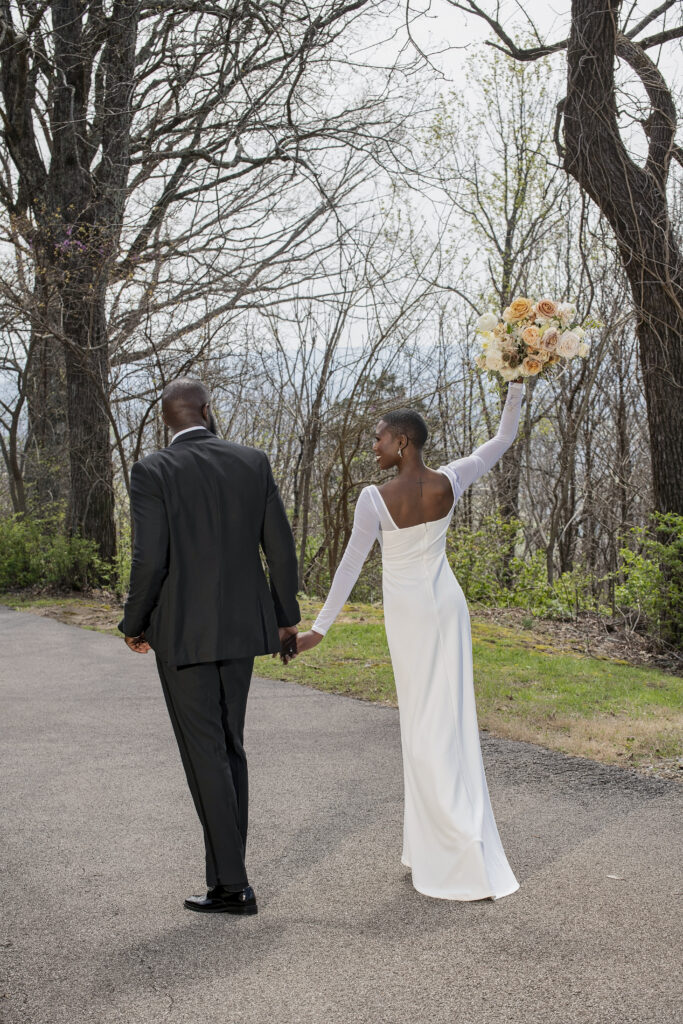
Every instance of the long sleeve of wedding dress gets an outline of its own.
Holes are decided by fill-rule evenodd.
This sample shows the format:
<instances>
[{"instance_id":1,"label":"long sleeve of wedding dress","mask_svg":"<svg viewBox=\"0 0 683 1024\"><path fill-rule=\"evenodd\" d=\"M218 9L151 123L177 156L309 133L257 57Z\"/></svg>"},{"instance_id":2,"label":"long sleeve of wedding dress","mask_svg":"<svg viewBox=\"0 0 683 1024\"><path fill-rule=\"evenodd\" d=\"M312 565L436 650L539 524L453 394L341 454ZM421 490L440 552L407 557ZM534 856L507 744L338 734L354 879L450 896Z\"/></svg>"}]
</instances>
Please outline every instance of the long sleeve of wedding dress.
<instances>
[{"instance_id":1,"label":"long sleeve of wedding dress","mask_svg":"<svg viewBox=\"0 0 683 1024\"><path fill-rule=\"evenodd\" d=\"M366 487L360 493L355 510L353 530L343 556L334 577L327 599L312 627L315 632L325 635L346 602L358 578L363 565L375 541L380 538L381 522L373 500L371 489Z\"/></svg>"},{"instance_id":2,"label":"long sleeve of wedding dress","mask_svg":"<svg viewBox=\"0 0 683 1024\"><path fill-rule=\"evenodd\" d=\"M356 506L352 533L334 578L326 601L312 627L315 632L325 635L348 599L375 540L381 541L382 530L396 529L374 487L366 487L361 492ZM456 460L441 468L451 479L456 499L468 487L492 468L514 441L517 431L520 416L523 384L510 384L506 401L496 435L476 449L470 456Z\"/></svg>"},{"instance_id":3,"label":"long sleeve of wedding dress","mask_svg":"<svg viewBox=\"0 0 683 1024\"><path fill-rule=\"evenodd\" d=\"M479 479L492 468L514 441L517 433L521 411L521 405L524 388L524 384L509 384L506 402L502 412L497 433L494 437L481 445L469 456L455 460L440 469L449 470L457 475L459 486L457 497L473 483Z\"/></svg>"}]
</instances>

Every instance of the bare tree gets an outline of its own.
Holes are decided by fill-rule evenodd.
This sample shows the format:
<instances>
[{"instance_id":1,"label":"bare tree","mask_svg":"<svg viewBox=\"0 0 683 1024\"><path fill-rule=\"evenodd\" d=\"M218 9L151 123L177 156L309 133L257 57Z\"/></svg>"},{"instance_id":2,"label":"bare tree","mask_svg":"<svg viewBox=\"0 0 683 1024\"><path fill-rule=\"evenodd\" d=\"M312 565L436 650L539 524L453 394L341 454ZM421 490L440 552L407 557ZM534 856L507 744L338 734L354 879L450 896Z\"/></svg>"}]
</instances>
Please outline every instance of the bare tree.
<instances>
[{"instance_id":1,"label":"bare tree","mask_svg":"<svg viewBox=\"0 0 683 1024\"><path fill-rule=\"evenodd\" d=\"M546 44L535 29L536 46L518 46L497 16L473 0L447 0L451 6L484 19L499 40L490 44L519 61L531 61L567 50L567 93L557 108L556 140L565 169L595 202L612 227L630 287L635 311L650 433L655 504L658 510L683 513L683 345L683 255L672 225L666 190L672 161L683 163L683 151L676 141L677 116L671 90L649 51L683 37L683 20L667 26L666 14L680 14L679 0L666 0L631 24L637 4L630 5L624 16L622 0L572 0L569 38ZM647 156L642 166L627 150L619 123L615 66L622 60L632 69L647 95L650 109L640 122L647 140Z\"/></svg>"},{"instance_id":2,"label":"bare tree","mask_svg":"<svg viewBox=\"0 0 683 1024\"><path fill-rule=\"evenodd\" d=\"M0 78L4 149L0 162L0 201L9 220L8 235L30 250L33 270L24 309L35 334L29 400L36 444L49 444L52 436L66 441L69 458L69 520L71 528L97 540L104 557L115 550L111 449L110 365L142 357L159 344L152 335L140 349L130 341L159 328L154 316L187 307L180 325L165 332L168 346L244 301L277 288L304 250L311 253L314 226L329 219L380 152L390 122L385 106L386 76L357 101L320 90L321 64L340 75L344 52L340 39L363 13L392 6L369 0L327 0L321 4L195 0L180 5L160 0L54 0L44 3L4 0L0 4ZM40 410L45 378L62 400Z\"/></svg>"}]
</instances>

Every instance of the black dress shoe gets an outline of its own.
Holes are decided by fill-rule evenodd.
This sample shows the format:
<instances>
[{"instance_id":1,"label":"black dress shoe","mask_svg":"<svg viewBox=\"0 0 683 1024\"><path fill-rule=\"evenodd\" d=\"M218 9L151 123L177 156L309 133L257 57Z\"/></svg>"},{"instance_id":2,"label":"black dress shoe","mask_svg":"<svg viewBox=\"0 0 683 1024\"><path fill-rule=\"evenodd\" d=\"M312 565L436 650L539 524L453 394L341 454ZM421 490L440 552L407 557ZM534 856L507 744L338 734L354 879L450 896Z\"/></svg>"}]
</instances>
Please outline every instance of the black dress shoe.
<instances>
[{"instance_id":1,"label":"black dress shoe","mask_svg":"<svg viewBox=\"0 0 683 1024\"><path fill-rule=\"evenodd\" d=\"M258 910L253 889L249 886L239 892L231 892L219 885L207 891L206 897L192 896L184 901L185 908L195 911L206 913L227 913L247 915L257 914Z\"/></svg>"}]
</instances>

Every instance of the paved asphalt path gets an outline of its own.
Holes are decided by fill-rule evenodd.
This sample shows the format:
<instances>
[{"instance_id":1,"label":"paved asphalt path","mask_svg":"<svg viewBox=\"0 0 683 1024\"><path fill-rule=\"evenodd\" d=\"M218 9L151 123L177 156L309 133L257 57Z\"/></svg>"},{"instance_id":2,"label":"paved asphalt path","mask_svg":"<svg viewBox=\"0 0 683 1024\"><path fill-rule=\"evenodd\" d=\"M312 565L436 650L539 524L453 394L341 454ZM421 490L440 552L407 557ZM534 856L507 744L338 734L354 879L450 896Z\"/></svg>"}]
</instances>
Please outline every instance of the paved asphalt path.
<instances>
[{"instance_id":1,"label":"paved asphalt path","mask_svg":"<svg viewBox=\"0 0 683 1024\"><path fill-rule=\"evenodd\" d=\"M203 888L201 840L151 657L133 655L115 638L2 608L0 615L0 664L3 832L0 1019L8 1024L222 1024L536 1024L671 1024L679 1019L682 882L678 874L681 791L676 784L547 752L532 745L484 738L484 756L499 829L522 890L497 902L461 904L433 900L416 894L400 861L402 790L397 711L282 683L254 679L246 725L253 800L248 863L261 908L257 918L205 917L183 910L182 898Z\"/></svg>"}]
</instances>

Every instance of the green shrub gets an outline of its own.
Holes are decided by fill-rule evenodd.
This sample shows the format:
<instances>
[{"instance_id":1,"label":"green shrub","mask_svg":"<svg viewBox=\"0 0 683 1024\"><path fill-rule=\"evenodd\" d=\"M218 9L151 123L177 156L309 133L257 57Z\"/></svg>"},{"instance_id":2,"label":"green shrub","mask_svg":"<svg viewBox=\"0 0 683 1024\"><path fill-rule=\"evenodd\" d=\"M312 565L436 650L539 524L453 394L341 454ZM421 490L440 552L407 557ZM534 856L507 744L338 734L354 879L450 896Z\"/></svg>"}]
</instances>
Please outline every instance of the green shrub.
<instances>
[{"instance_id":1,"label":"green shrub","mask_svg":"<svg viewBox=\"0 0 683 1024\"><path fill-rule=\"evenodd\" d=\"M458 526L450 533L448 541L448 555L451 566L468 600L484 604L507 605L512 603L512 580L515 560L513 555L521 524L515 520L506 521L498 515L490 515L485 518L478 530L472 530L464 526Z\"/></svg>"},{"instance_id":2,"label":"green shrub","mask_svg":"<svg viewBox=\"0 0 683 1024\"><path fill-rule=\"evenodd\" d=\"M548 581L546 559L546 553L540 549L527 559L515 558L513 564L513 581L511 599L509 603L527 610L533 615L539 617L551 617L561 612L553 587Z\"/></svg>"},{"instance_id":3,"label":"green shrub","mask_svg":"<svg viewBox=\"0 0 683 1024\"><path fill-rule=\"evenodd\" d=\"M40 521L25 518L11 517L0 521L0 590L9 590L35 586L53 587L59 589L80 589L97 584L108 577L109 568L101 561L95 542L78 537L68 537L56 531L53 518Z\"/></svg>"},{"instance_id":4,"label":"green shrub","mask_svg":"<svg viewBox=\"0 0 683 1024\"><path fill-rule=\"evenodd\" d=\"M526 558L515 556L514 549L519 535L520 523L515 520L506 521L497 515L489 515L483 522L481 527L473 531L465 527L456 528L449 539L449 561L469 601L489 605L522 607L535 616L549 618L575 618L579 612L597 608L594 593L595 577L590 571L580 565L558 577L552 584L548 580L546 555L543 549Z\"/></svg>"},{"instance_id":5,"label":"green shrub","mask_svg":"<svg viewBox=\"0 0 683 1024\"><path fill-rule=\"evenodd\" d=\"M620 549L622 564L616 575L615 603L620 612L632 618L640 619L648 629L669 643L680 645L683 641L683 515L654 513L649 528L636 527L630 531L633 546Z\"/></svg>"}]
</instances>

